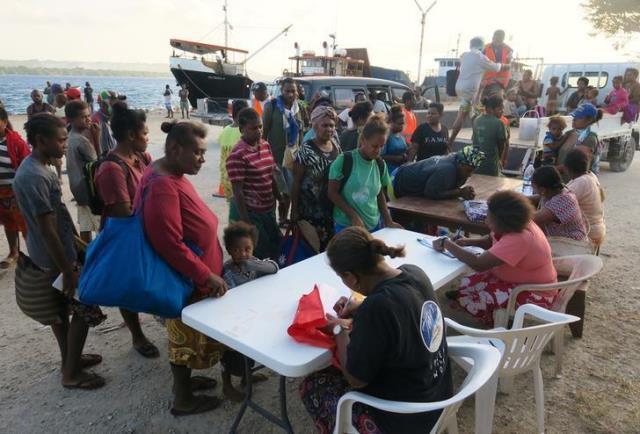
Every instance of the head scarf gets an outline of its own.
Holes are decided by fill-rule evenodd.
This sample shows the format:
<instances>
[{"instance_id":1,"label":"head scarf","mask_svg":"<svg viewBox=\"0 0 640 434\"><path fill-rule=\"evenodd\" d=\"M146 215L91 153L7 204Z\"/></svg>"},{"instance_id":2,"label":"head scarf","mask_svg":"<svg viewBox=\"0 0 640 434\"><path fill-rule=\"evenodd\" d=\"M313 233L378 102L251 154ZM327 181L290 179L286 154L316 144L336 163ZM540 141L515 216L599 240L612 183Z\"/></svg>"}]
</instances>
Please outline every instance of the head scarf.
<instances>
[{"instance_id":1,"label":"head scarf","mask_svg":"<svg viewBox=\"0 0 640 434\"><path fill-rule=\"evenodd\" d=\"M317 106L313 111L310 118L311 124L314 126L319 123L326 118L336 121L337 119L337 115L333 107L329 106Z\"/></svg>"},{"instance_id":2,"label":"head scarf","mask_svg":"<svg viewBox=\"0 0 640 434\"><path fill-rule=\"evenodd\" d=\"M471 145L468 145L461 150L456 153L456 163L469 166L475 168L479 167L485 159L485 154L477 148Z\"/></svg>"}]
</instances>

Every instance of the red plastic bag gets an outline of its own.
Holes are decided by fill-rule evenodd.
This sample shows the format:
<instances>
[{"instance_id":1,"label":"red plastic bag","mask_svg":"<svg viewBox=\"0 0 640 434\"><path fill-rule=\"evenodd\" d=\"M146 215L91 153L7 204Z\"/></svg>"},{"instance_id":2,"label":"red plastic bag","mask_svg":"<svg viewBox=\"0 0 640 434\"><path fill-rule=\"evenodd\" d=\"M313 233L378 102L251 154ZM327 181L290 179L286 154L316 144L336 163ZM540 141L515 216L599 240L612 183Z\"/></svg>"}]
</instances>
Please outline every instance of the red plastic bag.
<instances>
[{"instance_id":1,"label":"red plastic bag","mask_svg":"<svg viewBox=\"0 0 640 434\"><path fill-rule=\"evenodd\" d=\"M317 284L312 291L308 294L303 295L300 299L296 313L293 322L289 327L287 331L290 336L298 342L303 343L317 347L328 349L332 351L332 362L335 367L340 368L339 362L337 358L336 344L333 336L327 334L319 330L329 324L325 314L319 290Z\"/></svg>"}]
</instances>

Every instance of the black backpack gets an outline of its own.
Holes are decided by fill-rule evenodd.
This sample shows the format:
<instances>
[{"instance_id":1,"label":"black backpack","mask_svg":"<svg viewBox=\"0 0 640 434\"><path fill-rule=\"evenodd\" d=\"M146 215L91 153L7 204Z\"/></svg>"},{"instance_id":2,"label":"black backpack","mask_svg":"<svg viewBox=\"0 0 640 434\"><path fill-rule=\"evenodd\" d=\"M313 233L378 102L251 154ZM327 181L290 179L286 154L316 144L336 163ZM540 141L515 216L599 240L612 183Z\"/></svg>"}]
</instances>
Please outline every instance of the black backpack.
<instances>
[{"instance_id":1,"label":"black backpack","mask_svg":"<svg viewBox=\"0 0 640 434\"><path fill-rule=\"evenodd\" d=\"M89 199L89 204L92 214L102 216L104 212L105 205L98 192L95 180L95 176L101 164L107 161L115 162L121 167L125 174L126 179L128 180L130 176L130 171L126 163L119 157L112 153L107 154L107 155L86 164L83 169L84 179L87 184L87 188ZM138 153L138 155L147 166L152 161L143 153Z\"/></svg>"}]
</instances>

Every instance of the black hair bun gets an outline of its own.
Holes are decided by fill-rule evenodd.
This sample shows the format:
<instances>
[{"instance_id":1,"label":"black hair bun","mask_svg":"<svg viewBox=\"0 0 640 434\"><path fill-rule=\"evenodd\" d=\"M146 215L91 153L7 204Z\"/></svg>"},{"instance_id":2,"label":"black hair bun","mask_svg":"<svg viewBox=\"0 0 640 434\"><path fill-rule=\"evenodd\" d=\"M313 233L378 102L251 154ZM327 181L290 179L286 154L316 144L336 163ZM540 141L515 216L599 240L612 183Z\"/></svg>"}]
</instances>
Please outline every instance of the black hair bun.
<instances>
[{"instance_id":1,"label":"black hair bun","mask_svg":"<svg viewBox=\"0 0 640 434\"><path fill-rule=\"evenodd\" d=\"M166 121L161 124L161 129L163 132L168 134L174 127L177 123L176 121Z\"/></svg>"}]
</instances>

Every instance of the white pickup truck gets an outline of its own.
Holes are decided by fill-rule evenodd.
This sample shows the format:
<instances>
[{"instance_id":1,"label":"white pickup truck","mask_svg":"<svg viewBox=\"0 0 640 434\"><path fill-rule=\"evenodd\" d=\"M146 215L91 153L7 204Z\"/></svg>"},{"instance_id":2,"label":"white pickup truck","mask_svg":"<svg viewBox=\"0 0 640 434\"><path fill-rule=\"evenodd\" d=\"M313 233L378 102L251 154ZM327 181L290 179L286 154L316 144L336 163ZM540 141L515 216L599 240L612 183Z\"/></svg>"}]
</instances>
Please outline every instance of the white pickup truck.
<instances>
[{"instance_id":1,"label":"white pickup truck","mask_svg":"<svg viewBox=\"0 0 640 434\"><path fill-rule=\"evenodd\" d=\"M621 113L613 115L605 113L602 119L592 126L592 130L597 133L603 144L601 155L601 161L609 162L610 169L615 172L625 171L631 165L636 149L640 127L640 123L637 122L633 124L621 122ZM507 166L503 169L504 174L521 175L529 162L535 158L537 152L542 150L543 139L547 131L548 117L537 118L536 132L533 139L527 140L520 139L519 128L511 128L511 137L509 145L509 156ZM457 137L457 142L466 143L471 143L472 128L464 128ZM572 120L570 116L565 117L569 130Z\"/></svg>"}]
</instances>

